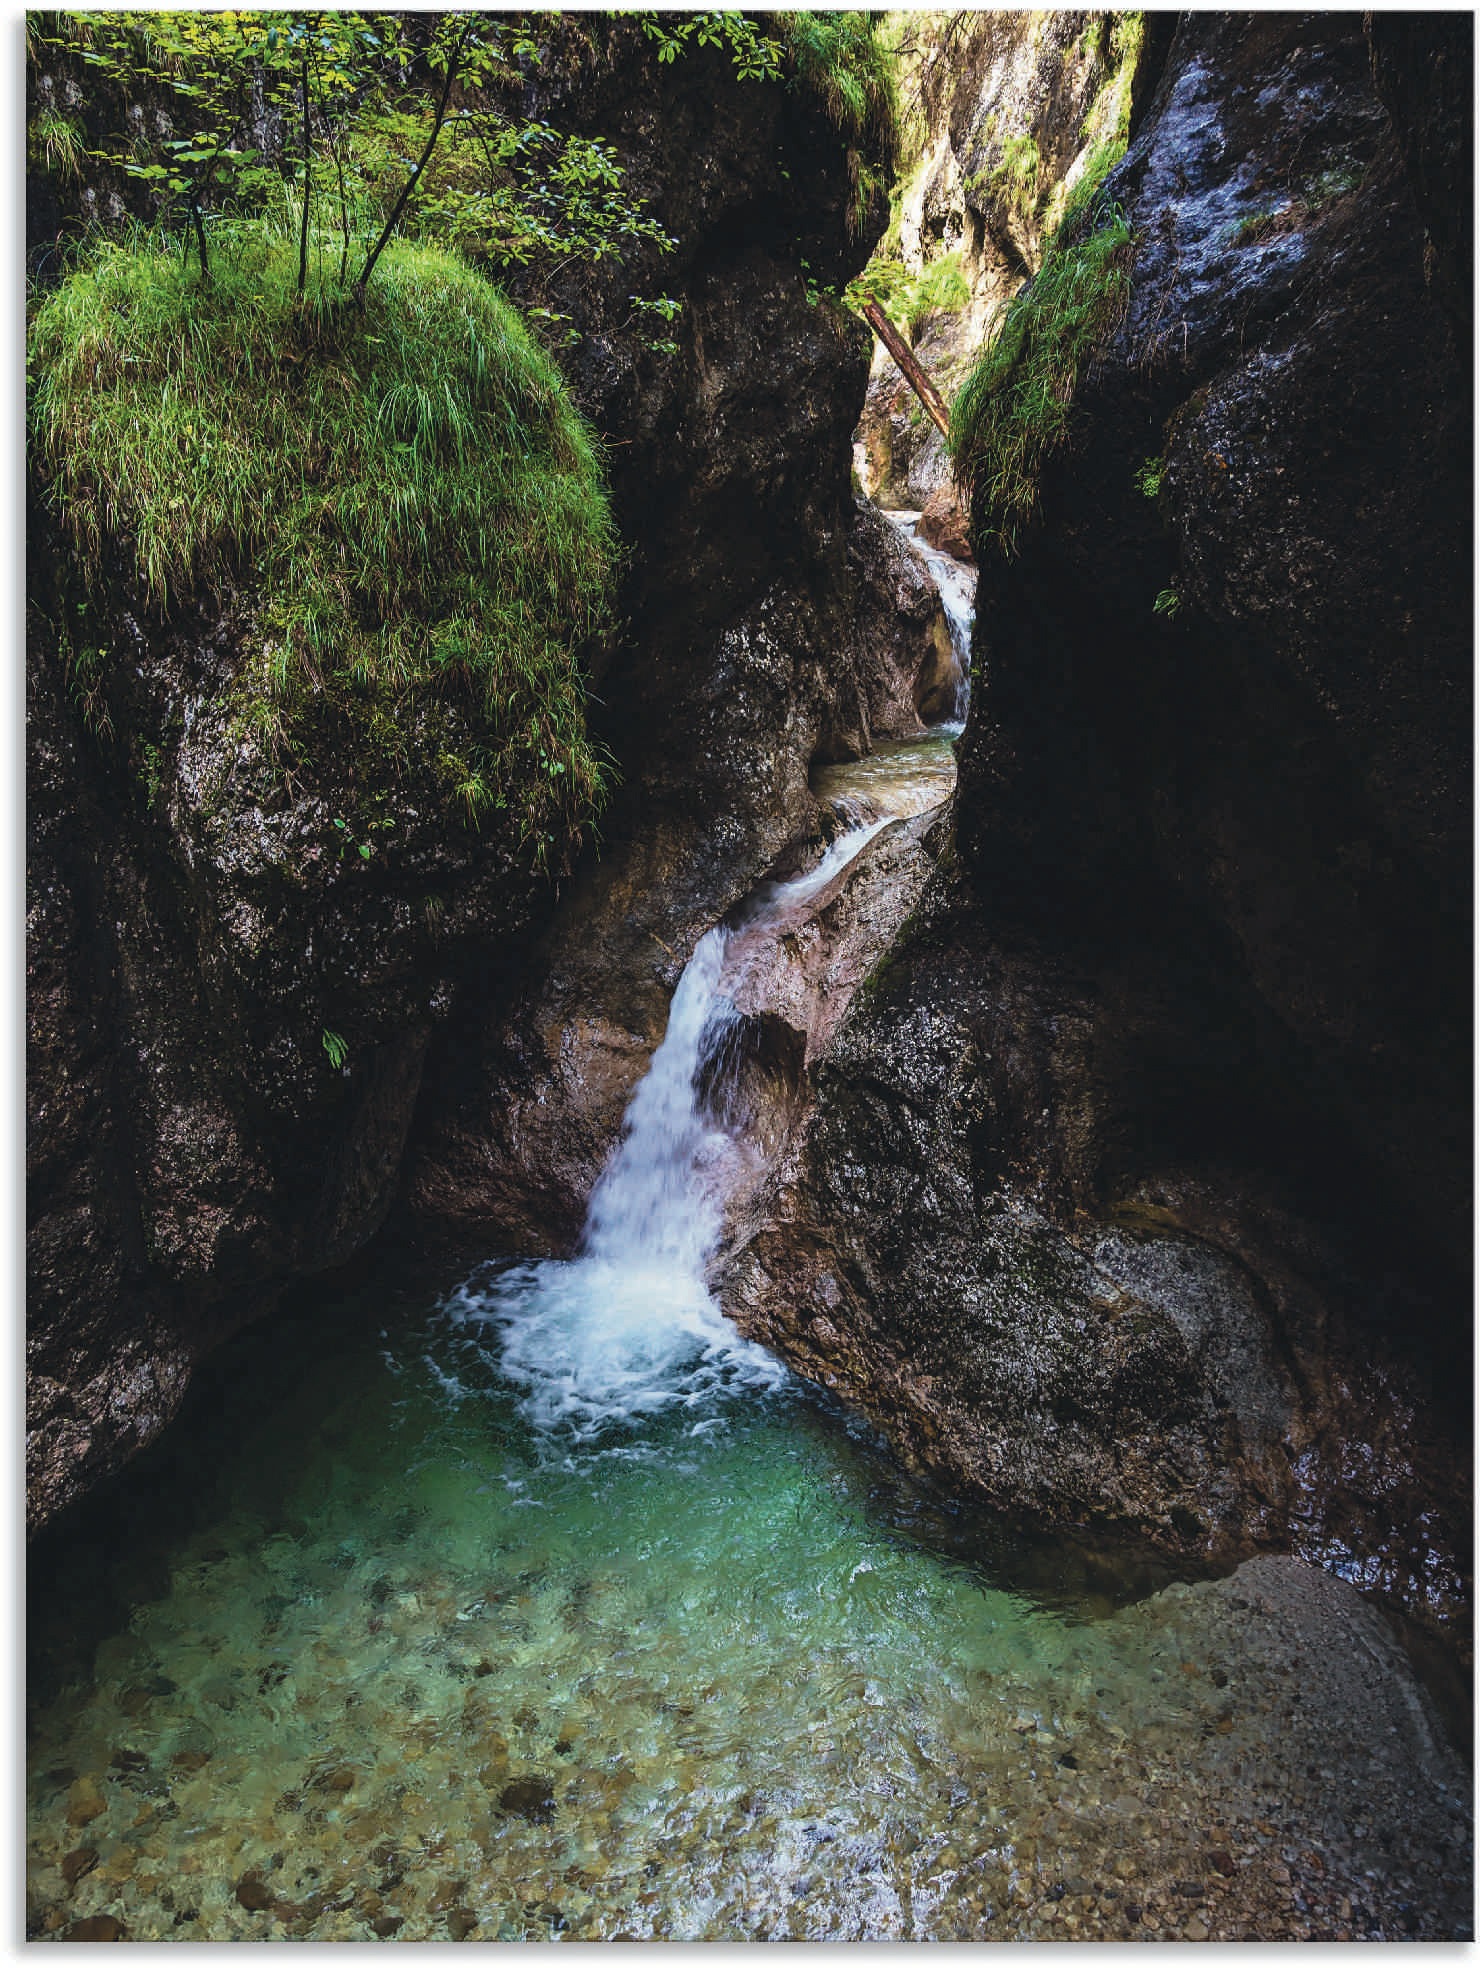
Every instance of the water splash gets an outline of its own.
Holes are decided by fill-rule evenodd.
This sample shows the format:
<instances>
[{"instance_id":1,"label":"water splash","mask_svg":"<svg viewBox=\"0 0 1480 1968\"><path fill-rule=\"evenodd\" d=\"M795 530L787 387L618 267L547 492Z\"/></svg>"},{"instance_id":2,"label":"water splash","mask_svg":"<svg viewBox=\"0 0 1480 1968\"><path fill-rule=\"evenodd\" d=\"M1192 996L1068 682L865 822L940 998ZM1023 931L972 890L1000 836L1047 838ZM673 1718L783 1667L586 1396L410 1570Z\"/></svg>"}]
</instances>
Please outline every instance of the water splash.
<instances>
[{"instance_id":1,"label":"water splash","mask_svg":"<svg viewBox=\"0 0 1480 1968\"><path fill-rule=\"evenodd\" d=\"M700 939L674 993L666 1033L629 1104L618 1144L592 1194L576 1258L515 1267L488 1281L470 1280L446 1302L446 1317L467 1333L492 1327L500 1342L503 1370L522 1392L521 1410L536 1430L582 1445L603 1441L666 1409L693 1409L697 1419L723 1395L742 1389L772 1391L789 1384L788 1370L763 1348L743 1339L725 1317L706 1283L706 1267L720 1237L734 1145L715 1115L725 1106L704 1067L721 1055L738 1015L726 990L726 957L733 939L785 924L837 879L889 819L876 818L834 841L815 869L791 881L763 885L731 927L717 926Z\"/></svg>"}]
</instances>

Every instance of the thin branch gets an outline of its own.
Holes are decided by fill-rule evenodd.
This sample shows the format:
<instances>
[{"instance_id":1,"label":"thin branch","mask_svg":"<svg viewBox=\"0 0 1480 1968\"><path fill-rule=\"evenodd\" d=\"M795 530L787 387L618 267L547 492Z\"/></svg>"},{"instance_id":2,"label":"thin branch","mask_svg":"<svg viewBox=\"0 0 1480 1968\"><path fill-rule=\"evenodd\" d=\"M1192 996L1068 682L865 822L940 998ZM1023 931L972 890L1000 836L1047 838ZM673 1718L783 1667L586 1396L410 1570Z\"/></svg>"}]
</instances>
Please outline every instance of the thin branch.
<instances>
[{"instance_id":1,"label":"thin branch","mask_svg":"<svg viewBox=\"0 0 1480 1968\"><path fill-rule=\"evenodd\" d=\"M465 23L449 58L446 75L432 130L419 160L403 188L362 270L355 287L355 298L358 305L363 306L366 287L378 258L391 236L411 195L432 155L441 132L461 55L475 25L471 16Z\"/></svg>"},{"instance_id":2,"label":"thin branch","mask_svg":"<svg viewBox=\"0 0 1480 1968\"><path fill-rule=\"evenodd\" d=\"M190 209L195 228L201 271L202 286L209 285L209 266L207 244L203 221L201 199L208 189L224 147L224 140L217 148L190 189Z\"/></svg>"},{"instance_id":3,"label":"thin branch","mask_svg":"<svg viewBox=\"0 0 1480 1968\"><path fill-rule=\"evenodd\" d=\"M309 57L305 50L301 64L301 93L302 105L304 178L300 233L300 249L297 293L300 300L304 297L306 290L311 179L311 147L309 89Z\"/></svg>"}]
</instances>

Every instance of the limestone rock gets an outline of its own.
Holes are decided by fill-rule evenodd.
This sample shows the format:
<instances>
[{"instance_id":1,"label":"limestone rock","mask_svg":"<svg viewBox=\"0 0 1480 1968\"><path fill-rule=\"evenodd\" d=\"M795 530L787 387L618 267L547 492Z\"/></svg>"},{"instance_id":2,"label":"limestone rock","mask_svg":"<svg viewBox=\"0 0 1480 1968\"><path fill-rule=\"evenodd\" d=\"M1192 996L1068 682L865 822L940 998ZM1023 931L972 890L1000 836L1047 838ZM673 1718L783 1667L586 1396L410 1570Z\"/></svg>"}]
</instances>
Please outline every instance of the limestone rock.
<instances>
[{"instance_id":1,"label":"limestone rock","mask_svg":"<svg viewBox=\"0 0 1480 1968\"><path fill-rule=\"evenodd\" d=\"M1047 1518L1114 1521L1179 1550L1292 1549L1457 1632L1466 1619L1469 1180L1468 1023L1470 637L1468 356L1427 258L1408 156L1452 157L1442 88L1425 98L1423 140L1407 143L1377 94L1359 16L1183 16L1140 136L1107 184L1136 232L1130 311L1079 385L1070 445L1051 460L1011 562L978 538L977 691L962 748L953 862L934 876L902 942L816 1068L816 1112L766 1226L736 1262L725 1295L740 1323L873 1414L904 1453L997 1507Z\"/></svg>"},{"instance_id":2,"label":"limestone rock","mask_svg":"<svg viewBox=\"0 0 1480 1968\"><path fill-rule=\"evenodd\" d=\"M919 535L931 545L959 560L969 564L974 563L974 552L970 536L969 518L957 490L951 484L942 484L932 492L922 508L919 524Z\"/></svg>"}]
</instances>

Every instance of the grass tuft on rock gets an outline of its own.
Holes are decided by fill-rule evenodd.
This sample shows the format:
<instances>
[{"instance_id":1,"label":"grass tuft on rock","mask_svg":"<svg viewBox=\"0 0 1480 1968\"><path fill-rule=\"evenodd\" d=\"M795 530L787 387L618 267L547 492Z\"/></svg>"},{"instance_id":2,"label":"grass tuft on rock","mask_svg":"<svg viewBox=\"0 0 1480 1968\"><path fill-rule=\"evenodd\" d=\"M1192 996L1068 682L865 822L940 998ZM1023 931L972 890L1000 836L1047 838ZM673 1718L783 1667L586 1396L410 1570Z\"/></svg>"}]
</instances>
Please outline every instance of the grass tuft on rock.
<instances>
[{"instance_id":1,"label":"grass tuft on rock","mask_svg":"<svg viewBox=\"0 0 1480 1968\"><path fill-rule=\"evenodd\" d=\"M875 190L886 190L898 164L901 142L901 116L894 50L880 30L883 15L852 11L826 12L784 11L777 15L777 25L796 78L820 98L827 116L849 144L848 161L853 194L848 216L850 231L858 231L864 224Z\"/></svg>"},{"instance_id":2,"label":"grass tuft on rock","mask_svg":"<svg viewBox=\"0 0 1480 1968\"><path fill-rule=\"evenodd\" d=\"M778 26L799 78L820 97L831 121L850 141L865 143L892 162L899 142L899 105L894 54L879 29L882 16L863 12L815 12L793 11L778 14Z\"/></svg>"},{"instance_id":3,"label":"grass tuft on rock","mask_svg":"<svg viewBox=\"0 0 1480 1968\"><path fill-rule=\"evenodd\" d=\"M102 246L38 307L30 333L32 452L85 584L101 591L120 581L163 614L217 589L250 597L260 650L258 708L283 725L338 698L357 711L431 692L461 697L477 739L475 763L459 762L457 790L471 815L507 808L538 858L593 817L603 798L603 768L586 732L581 650L604 627L617 550L599 455L554 366L510 305L480 276L448 253L402 242L388 249L360 311L323 281L297 300L297 241L267 239L254 227L214 257L208 286L159 242Z\"/></svg>"},{"instance_id":4,"label":"grass tuft on rock","mask_svg":"<svg viewBox=\"0 0 1480 1968\"><path fill-rule=\"evenodd\" d=\"M1102 182L1127 149L1135 80L1145 53L1145 16L1138 11L1112 15L1106 47L1106 16L1091 20L1081 43L1085 56L1104 67L1104 77L1079 133L1084 150L1050 197L1041 218L1047 240L1039 269L1011 303L993 340L983 350L954 400L948 446L958 482L970 492L974 531L983 539L995 536L1002 551L1012 552L1018 526L1035 509L1042 466L1068 433L1071 405L1083 369L1128 306L1132 232L1121 211L1101 195ZM1020 175L1025 198L1030 177L1036 198L1037 154L1027 139L1009 140L1003 156L1009 191Z\"/></svg>"},{"instance_id":5,"label":"grass tuft on rock","mask_svg":"<svg viewBox=\"0 0 1480 1968\"><path fill-rule=\"evenodd\" d=\"M1034 279L1013 299L998 331L965 380L953 404L949 448L958 481L969 489L974 530L981 539L994 535L1005 552L1012 550L1018 525L1034 511L1043 464L1066 435L1078 380L1093 351L1123 316L1130 292L1128 265L1133 234L1122 211L1100 195L1099 186L1123 147L1108 143L1085 169Z\"/></svg>"}]
</instances>

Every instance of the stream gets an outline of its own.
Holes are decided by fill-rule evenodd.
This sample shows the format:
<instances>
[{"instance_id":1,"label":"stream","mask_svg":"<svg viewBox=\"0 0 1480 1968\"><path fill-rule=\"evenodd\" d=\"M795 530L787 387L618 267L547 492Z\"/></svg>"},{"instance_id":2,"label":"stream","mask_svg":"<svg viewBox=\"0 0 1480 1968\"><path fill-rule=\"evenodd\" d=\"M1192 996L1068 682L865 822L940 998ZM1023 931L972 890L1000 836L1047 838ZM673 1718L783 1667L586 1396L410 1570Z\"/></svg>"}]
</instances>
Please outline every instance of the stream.
<instances>
[{"instance_id":1,"label":"stream","mask_svg":"<svg viewBox=\"0 0 1480 1968\"><path fill-rule=\"evenodd\" d=\"M817 793L839 828L811 870L768 885L697 943L570 1260L490 1262L449 1286L391 1280L244 1336L203 1370L184 1418L32 1573L28 1933L137 1940L852 1940L1209 1937L1288 1897L1316 1832L1324 1857L1308 1903L1354 1931L1402 1896L1391 1865L1356 1903L1347 1877L1369 1879L1384 1770L1345 1763L1324 1744L1318 1667L1301 1670L1311 1707L1291 1707L1291 1654L1276 1620L1252 1639L1225 1582L1188 1583L1135 1558L977 1523L900 1472L868 1430L727 1323L710 1278L737 1154L715 1068L736 1019L731 987L748 943L781 936L827 899L882 829L939 807L955 778L948 730L820 775Z\"/></svg>"}]
</instances>

